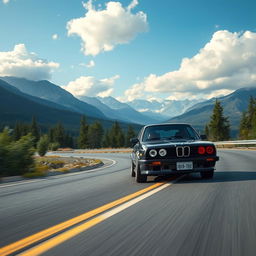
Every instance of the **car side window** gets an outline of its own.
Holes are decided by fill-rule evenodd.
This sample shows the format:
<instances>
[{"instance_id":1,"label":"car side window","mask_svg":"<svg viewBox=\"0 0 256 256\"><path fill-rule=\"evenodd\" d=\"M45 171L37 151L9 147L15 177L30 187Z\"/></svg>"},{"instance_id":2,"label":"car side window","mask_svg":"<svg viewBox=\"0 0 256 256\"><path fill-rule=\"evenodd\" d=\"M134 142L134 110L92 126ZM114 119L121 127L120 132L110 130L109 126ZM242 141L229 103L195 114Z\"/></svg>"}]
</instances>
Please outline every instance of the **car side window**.
<instances>
[{"instance_id":1,"label":"car side window","mask_svg":"<svg viewBox=\"0 0 256 256\"><path fill-rule=\"evenodd\" d=\"M197 139L198 139L198 137L194 130L190 127L187 127L187 131L190 137L190 138Z\"/></svg>"},{"instance_id":2,"label":"car side window","mask_svg":"<svg viewBox=\"0 0 256 256\"><path fill-rule=\"evenodd\" d=\"M143 127L139 132L137 137L140 141L142 135L143 129Z\"/></svg>"}]
</instances>

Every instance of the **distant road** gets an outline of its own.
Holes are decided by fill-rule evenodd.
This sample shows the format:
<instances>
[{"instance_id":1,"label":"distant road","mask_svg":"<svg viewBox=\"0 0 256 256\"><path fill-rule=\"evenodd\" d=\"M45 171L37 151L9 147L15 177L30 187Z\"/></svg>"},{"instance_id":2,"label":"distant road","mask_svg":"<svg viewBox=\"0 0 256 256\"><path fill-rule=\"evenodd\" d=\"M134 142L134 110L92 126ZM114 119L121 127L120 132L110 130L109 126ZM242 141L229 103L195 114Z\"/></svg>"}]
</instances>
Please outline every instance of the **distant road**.
<instances>
[{"instance_id":1,"label":"distant road","mask_svg":"<svg viewBox=\"0 0 256 256\"><path fill-rule=\"evenodd\" d=\"M220 159L214 179L210 181L201 180L198 175L191 175L184 177L176 183L168 180L152 179L147 184L137 184L130 176L130 167L129 154L125 153L85 155L112 159L107 166L99 170L69 175L56 176L37 180L27 183L0 184L0 246L9 252L14 251L11 255L24 252L20 255L43 255L66 256L81 255L85 256L112 255L121 256L142 255L149 256L153 255L190 256L256 256L256 151L219 150ZM19 244L13 243L36 233L34 237L24 240ZM32 247L31 239L39 239ZM45 235L37 232L48 229ZM25 240L28 246L24 247ZM61 222L65 223L56 227ZM53 232L50 238L49 233ZM2 250L0 255L4 255Z\"/></svg>"}]
</instances>

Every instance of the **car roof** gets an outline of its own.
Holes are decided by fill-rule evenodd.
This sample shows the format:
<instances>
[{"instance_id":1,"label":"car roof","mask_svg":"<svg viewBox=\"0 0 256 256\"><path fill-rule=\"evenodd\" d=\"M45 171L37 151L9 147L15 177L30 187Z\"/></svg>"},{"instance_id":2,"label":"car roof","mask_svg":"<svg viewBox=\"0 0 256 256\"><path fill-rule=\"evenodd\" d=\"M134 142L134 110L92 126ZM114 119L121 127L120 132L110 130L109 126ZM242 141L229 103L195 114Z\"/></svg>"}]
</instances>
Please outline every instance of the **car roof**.
<instances>
[{"instance_id":1,"label":"car roof","mask_svg":"<svg viewBox=\"0 0 256 256\"><path fill-rule=\"evenodd\" d=\"M172 125L178 125L191 126L190 124L186 123L160 123L158 124L149 124L144 126L144 128L155 126L159 126Z\"/></svg>"}]
</instances>

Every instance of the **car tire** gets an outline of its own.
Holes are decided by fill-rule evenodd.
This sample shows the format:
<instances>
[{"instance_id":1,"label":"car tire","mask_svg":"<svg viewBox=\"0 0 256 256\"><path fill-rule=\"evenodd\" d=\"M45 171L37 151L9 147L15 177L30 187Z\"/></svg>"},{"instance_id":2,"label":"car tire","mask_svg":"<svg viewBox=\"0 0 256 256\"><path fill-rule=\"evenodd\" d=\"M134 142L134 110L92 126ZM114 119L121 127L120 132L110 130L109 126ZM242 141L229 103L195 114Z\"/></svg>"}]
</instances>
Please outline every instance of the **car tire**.
<instances>
[{"instance_id":1,"label":"car tire","mask_svg":"<svg viewBox=\"0 0 256 256\"><path fill-rule=\"evenodd\" d=\"M135 168L136 178L136 182L140 183L144 183L147 182L147 177L146 175L142 175L140 171L140 166L137 162L137 164Z\"/></svg>"},{"instance_id":2,"label":"car tire","mask_svg":"<svg viewBox=\"0 0 256 256\"><path fill-rule=\"evenodd\" d=\"M135 166L132 160L131 162L131 176L134 177L136 176L135 170Z\"/></svg>"},{"instance_id":3,"label":"car tire","mask_svg":"<svg viewBox=\"0 0 256 256\"><path fill-rule=\"evenodd\" d=\"M200 173L202 179L212 179L214 175L214 170L211 171L203 172Z\"/></svg>"}]
</instances>

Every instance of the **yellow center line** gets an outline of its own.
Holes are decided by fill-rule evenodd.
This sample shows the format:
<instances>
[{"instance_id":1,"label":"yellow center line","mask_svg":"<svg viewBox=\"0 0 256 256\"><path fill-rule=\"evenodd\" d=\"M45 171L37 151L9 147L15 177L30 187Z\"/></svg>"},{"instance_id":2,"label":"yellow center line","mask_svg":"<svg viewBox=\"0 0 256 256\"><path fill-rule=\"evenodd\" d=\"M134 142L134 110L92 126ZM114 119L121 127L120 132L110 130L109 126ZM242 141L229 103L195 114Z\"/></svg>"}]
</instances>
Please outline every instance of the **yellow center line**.
<instances>
[{"instance_id":1,"label":"yellow center line","mask_svg":"<svg viewBox=\"0 0 256 256\"><path fill-rule=\"evenodd\" d=\"M18 255L21 256L38 256L47 251L78 235L79 234L100 223L107 219L124 210L133 205L154 194L158 192L171 185L170 183L166 183L168 184L163 184L163 185L133 199L115 208L111 209L108 211L90 220L73 228L42 243Z\"/></svg>"},{"instance_id":2,"label":"yellow center line","mask_svg":"<svg viewBox=\"0 0 256 256\"><path fill-rule=\"evenodd\" d=\"M105 218L98 216L89 221L74 228L63 233L58 236L51 239L47 241L20 254L18 255L21 256L37 256L60 244L67 240L96 225L105 220Z\"/></svg>"},{"instance_id":3,"label":"yellow center line","mask_svg":"<svg viewBox=\"0 0 256 256\"><path fill-rule=\"evenodd\" d=\"M71 219L58 224L46 229L27 237L8 245L1 248L0 250L0 254L1 256L5 256L15 252L33 244L39 241L47 238L70 227L88 219L94 216L112 208L130 200L158 187L164 184L166 184L166 182L160 182L155 184L144 189L138 191L134 193L121 198L109 203L90 211L78 216Z\"/></svg>"}]
</instances>

